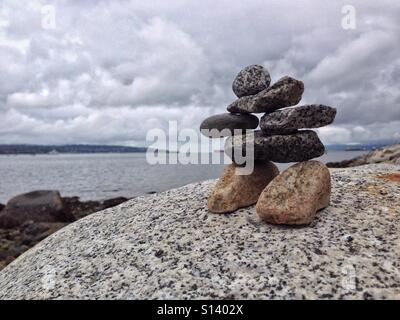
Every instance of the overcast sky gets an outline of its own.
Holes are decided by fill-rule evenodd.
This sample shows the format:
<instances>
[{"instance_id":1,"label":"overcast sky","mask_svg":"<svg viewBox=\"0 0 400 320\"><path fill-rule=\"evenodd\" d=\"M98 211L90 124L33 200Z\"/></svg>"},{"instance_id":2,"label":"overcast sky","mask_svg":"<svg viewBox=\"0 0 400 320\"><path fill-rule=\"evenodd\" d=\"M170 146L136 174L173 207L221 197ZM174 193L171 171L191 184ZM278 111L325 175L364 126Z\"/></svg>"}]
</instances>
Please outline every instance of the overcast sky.
<instances>
[{"instance_id":1,"label":"overcast sky","mask_svg":"<svg viewBox=\"0 0 400 320\"><path fill-rule=\"evenodd\" d=\"M271 0L255 1L178 0L92 1L28 1L0 0L0 143L96 143L142 145L149 128L166 128L169 120L177 120L181 128L197 128L206 116L227 111L225 107L235 99L231 89L232 80L240 69L249 64L262 64L269 70L273 82L286 74L304 81L305 91L301 104L320 103L337 107L338 113L334 125L318 130L324 143L363 142L384 139L400 140L400 1L294 1ZM352 4L356 11L355 29L343 28L342 23L348 12L342 13L343 5Z\"/></svg>"}]
</instances>

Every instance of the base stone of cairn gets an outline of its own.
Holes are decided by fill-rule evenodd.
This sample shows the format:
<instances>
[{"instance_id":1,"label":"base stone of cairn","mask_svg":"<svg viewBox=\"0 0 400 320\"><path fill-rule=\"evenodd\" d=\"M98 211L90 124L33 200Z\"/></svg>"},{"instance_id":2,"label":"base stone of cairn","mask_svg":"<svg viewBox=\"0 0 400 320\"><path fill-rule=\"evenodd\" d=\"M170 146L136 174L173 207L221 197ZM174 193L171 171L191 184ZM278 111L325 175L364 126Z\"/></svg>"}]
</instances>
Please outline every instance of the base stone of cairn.
<instances>
[{"instance_id":1,"label":"base stone of cairn","mask_svg":"<svg viewBox=\"0 0 400 320\"><path fill-rule=\"evenodd\" d=\"M302 225L311 223L317 211L328 206L330 202L331 188L331 179L329 169L321 162L312 160L295 164L284 171L271 182L268 185L263 191L260 196L256 206L256 212L265 221L276 224L287 224Z\"/></svg>"},{"instance_id":2,"label":"base stone of cairn","mask_svg":"<svg viewBox=\"0 0 400 320\"><path fill-rule=\"evenodd\" d=\"M271 162L266 162L262 163L255 163L254 169L252 173L248 175L237 175L236 171L237 167L235 164L227 165L224 169L222 176L219 179L211 195L208 200L208 207L211 212L218 213L223 213L232 212L240 208L249 206L255 204L258 200L260 194L268 184L271 181L279 174L279 169Z\"/></svg>"},{"instance_id":3,"label":"base stone of cairn","mask_svg":"<svg viewBox=\"0 0 400 320\"><path fill-rule=\"evenodd\" d=\"M226 166L211 195L208 200L208 208L210 212L227 213L257 202L256 211L264 221L275 224L307 224L311 223L317 211L328 206L331 192L330 173L328 168L319 161L309 161L324 154L325 149L316 132L307 129L325 126L333 122L336 115L336 108L318 104L296 106L301 100L304 89L303 82L288 76L283 77L271 86L269 73L260 65L251 65L239 72L232 85L233 91L239 98L226 108L230 113L209 117L201 125L201 130L204 135L213 138L228 137L225 143L225 153L232 158L233 164ZM248 176L237 175L235 168L243 161L242 157L235 162L235 155L244 155L248 158L247 150L253 150L254 171ZM257 128L258 123L250 113L264 113L259 124L261 129L250 133L237 134L233 129L249 130ZM271 161L280 163L299 162L280 174ZM228 134L211 134L203 129L225 130Z\"/></svg>"}]
</instances>

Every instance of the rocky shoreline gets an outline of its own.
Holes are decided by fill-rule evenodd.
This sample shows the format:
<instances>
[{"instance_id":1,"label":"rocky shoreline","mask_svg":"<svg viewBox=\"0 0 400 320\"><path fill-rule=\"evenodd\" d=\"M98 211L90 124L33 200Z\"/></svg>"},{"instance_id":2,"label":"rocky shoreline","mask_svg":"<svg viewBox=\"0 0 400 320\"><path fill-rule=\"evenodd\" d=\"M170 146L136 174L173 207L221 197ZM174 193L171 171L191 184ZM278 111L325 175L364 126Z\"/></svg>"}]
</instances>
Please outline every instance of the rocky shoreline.
<instances>
[{"instance_id":1,"label":"rocky shoreline","mask_svg":"<svg viewBox=\"0 0 400 320\"><path fill-rule=\"evenodd\" d=\"M16 225L9 227L0 226L0 270L10 263L23 253L50 235L74 221L78 220L96 212L121 204L129 199L123 197L119 197L100 201L81 201L79 197L60 197L62 202L62 209L63 215L71 217L70 221L36 221L29 219L20 222ZM0 225L5 210L7 206L0 203ZM36 193L32 191L30 194Z\"/></svg>"}]
</instances>

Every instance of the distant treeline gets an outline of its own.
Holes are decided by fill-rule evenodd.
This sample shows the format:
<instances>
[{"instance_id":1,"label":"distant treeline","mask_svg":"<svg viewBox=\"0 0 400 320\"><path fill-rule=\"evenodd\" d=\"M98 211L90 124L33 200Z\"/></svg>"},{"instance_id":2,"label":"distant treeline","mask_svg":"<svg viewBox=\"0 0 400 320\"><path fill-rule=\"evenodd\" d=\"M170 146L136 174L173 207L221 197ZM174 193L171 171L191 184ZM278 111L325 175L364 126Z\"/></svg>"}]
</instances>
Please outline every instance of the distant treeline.
<instances>
[{"instance_id":1,"label":"distant treeline","mask_svg":"<svg viewBox=\"0 0 400 320\"><path fill-rule=\"evenodd\" d=\"M146 152L147 148L137 147L116 146L98 145L0 145L0 154L43 154L66 153L129 153Z\"/></svg>"},{"instance_id":2,"label":"distant treeline","mask_svg":"<svg viewBox=\"0 0 400 320\"><path fill-rule=\"evenodd\" d=\"M389 145L394 144L393 142L383 142L381 143L360 144L334 144L326 145L326 149L329 151L368 151L382 148Z\"/></svg>"},{"instance_id":3,"label":"distant treeline","mask_svg":"<svg viewBox=\"0 0 400 320\"><path fill-rule=\"evenodd\" d=\"M0 154L45 154L68 153L73 153L77 154L84 153L135 153L146 152L148 148L140 147L114 146L104 145L35 145L9 144L7 145L0 145ZM372 144L354 144L350 145L342 144L335 144L327 145L326 148L329 151L339 150L346 151L351 151L356 150L365 151L377 149L394 143L374 143Z\"/></svg>"}]
</instances>

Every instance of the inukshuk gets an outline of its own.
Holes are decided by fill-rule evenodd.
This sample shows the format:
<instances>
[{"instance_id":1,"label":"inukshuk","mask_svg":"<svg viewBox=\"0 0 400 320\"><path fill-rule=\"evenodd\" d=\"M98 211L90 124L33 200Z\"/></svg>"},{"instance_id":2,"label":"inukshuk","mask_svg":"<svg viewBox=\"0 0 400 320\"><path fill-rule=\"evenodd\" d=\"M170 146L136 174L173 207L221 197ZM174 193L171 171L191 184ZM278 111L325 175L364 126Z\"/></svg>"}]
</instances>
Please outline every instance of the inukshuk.
<instances>
[{"instance_id":1,"label":"inukshuk","mask_svg":"<svg viewBox=\"0 0 400 320\"><path fill-rule=\"evenodd\" d=\"M311 222L317 211L329 205L330 193L330 174L325 165L317 161L308 161L324 154L325 149L316 132L307 129L325 126L333 122L336 114L335 108L319 104L296 106L301 100L304 89L303 82L287 76L282 78L270 86L271 79L268 71L261 65L250 65L239 72L233 83L232 88L238 99L228 106L228 113L212 116L203 121L200 127L202 133L212 138L228 137L225 143L225 152L232 158L233 163L226 166L222 175L217 182L208 201L208 207L211 212L220 213L232 212L240 208L249 206L257 203L256 209L261 218L271 223L288 224L307 224ZM236 175L235 151L243 152L247 144L251 144L254 150L254 169L250 175ZM299 162L280 174L278 169L272 162L282 163ZM248 134L233 135L235 129L248 130L257 128L260 123L260 129ZM264 113L260 121L253 113ZM211 130L217 130L218 134Z\"/></svg>"}]
</instances>

